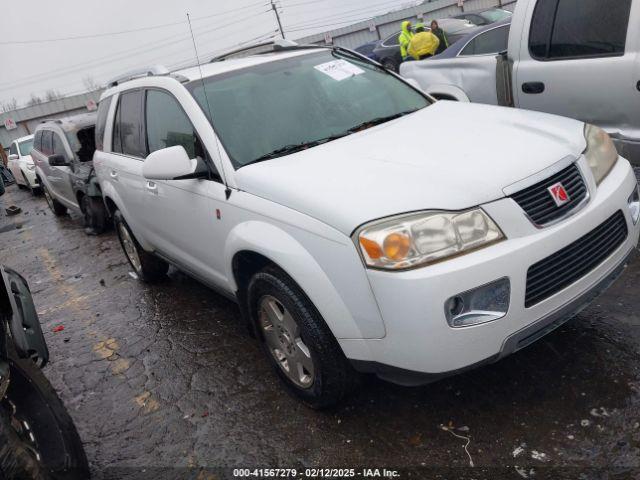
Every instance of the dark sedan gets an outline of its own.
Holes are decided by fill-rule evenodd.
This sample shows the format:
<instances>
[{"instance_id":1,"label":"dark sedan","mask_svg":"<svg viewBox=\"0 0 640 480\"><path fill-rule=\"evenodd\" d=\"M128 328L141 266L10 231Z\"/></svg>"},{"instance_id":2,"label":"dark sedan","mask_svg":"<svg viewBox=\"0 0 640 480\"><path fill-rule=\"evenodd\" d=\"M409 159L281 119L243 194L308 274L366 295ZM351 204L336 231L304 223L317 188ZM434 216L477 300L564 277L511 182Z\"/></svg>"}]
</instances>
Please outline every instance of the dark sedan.
<instances>
[{"instance_id":1,"label":"dark sedan","mask_svg":"<svg viewBox=\"0 0 640 480\"><path fill-rule=\"evenodd\" d=\"M466 20L477 26L489 25L506 19L510 19L512 15L512 12L498 8L489 8L487 9L462 13L455 16L452 18Z\"/></svg>"},{"instance_id":2,"label":"dark sedan","mask_svg":"<svg viewBox=\"0 0 640 480\"><path fill-rule=\"evenodd\" d=\"M398 73L402 58L400 52L400 47L398 39L401 31L397 31L383 40L379 42L372 52L377 57L377 61L387 68ZM453 19L438 20L440 28L444 30L450 46L470 33L476 31L477 27L465 20ZM427 31L430 24L426 23Z\"/></svg>"},{"instance_id":3,"label":"dark sedan","mask_svg":"<svg viewBox=\"0 0 640 480\"><path fill-rule=\"evenodd\" d=\"M460 56L468 56L496 54L503 51L507 50L511 19L510 17L499 22L482 27L463 37L453 44L441 54L431 57L429 61L453 58Z\"/></svg>"}]
</instances>

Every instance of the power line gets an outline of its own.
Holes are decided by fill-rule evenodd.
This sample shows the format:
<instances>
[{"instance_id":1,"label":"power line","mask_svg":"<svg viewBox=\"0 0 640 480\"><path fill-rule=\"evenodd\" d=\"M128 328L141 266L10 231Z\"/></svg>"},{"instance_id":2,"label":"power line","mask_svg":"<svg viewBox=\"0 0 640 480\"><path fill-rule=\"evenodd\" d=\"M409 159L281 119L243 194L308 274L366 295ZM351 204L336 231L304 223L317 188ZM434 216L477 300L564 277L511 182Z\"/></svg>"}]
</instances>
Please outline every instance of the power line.
<instances>
[{"instance_id":1,"label":"power line","mask_svg":"<svg viewBox=\"0 0 640 480\"><path fill-rule=\"evenodd\" d=\"M98 66L108 59L111 62L131 57L134 52L138 55L156 50L158 48L185 42L189 40L191 36L184 34L179 34L168 37L165 37L164 40L146 43L133 49L127 49L101 58L78 64L74 66L36 74L13 81L0 84L0 91L5 91L17 86L28 85L49 79L63 77L84 70L89 67ZM251 18L266 14L270 10L266 10L250 17L244 15L233 22L228 22L223 25L207 25L207 29L198 32L199 37L200 36L219 31L246 21L247 18Z\"/></svg>"},{"instance_id":2,"label":"power line","mask_svg":"<svg viewBox=\"0 0 640 480\"><path fill-rule=\"evenodd\" d=\"M57 42L83 39L107 37L152 30L187 24L184 20L178 22L174 22L150 26L133 29L124 30L95 34L81 35L46 39L32 40L2 41L0 45L20 45ZM193 18L192 21L198 21L239 11L258 7L259 5L266 6L262 0L260 2L230 10Z\"/></svg>"}]
</instances>

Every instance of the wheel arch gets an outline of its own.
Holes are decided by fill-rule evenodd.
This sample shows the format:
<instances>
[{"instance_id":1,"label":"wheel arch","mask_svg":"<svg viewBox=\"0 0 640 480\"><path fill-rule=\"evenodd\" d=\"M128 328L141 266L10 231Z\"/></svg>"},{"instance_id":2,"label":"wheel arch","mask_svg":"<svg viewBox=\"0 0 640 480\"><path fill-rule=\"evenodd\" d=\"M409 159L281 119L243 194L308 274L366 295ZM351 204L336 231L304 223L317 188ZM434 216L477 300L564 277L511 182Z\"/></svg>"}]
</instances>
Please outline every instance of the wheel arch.
<instances>
[{"instance_id":1,"label":"wheel arch","mask_svg":"<svg viewBox=\"0 0 640 480\"><path fill-rule=\"evenodd\" d=\"M306 250L302 244L285 231L271 224L260 221L251 221L239 225L231 231L225 247L226 275L232 291L236 292L241 308L246 308L243 304L248 283L251 275L270 263L283 270L297 284L321 315L336 338L366 338L346 305L328 277L312 255Z\"/></svg>"}]
</instances>

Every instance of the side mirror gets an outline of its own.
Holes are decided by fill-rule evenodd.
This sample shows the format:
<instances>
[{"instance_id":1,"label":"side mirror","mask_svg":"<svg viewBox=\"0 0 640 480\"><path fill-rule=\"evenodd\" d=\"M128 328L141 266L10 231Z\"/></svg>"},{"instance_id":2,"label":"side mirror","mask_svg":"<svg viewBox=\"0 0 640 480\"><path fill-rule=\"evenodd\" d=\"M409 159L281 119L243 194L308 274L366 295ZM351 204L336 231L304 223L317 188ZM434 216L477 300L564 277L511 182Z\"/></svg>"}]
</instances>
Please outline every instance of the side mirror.
<instances>
[{"instance_id":1,"label":"side mirror","mask_svg":"<svg viewBox=\"0 0 640 480\"><path fill-rule=\"evenodd\" d=\"M48 161L50 166L54 166L58 167L69 166L70 164L65 155L59 154L55 154L48 157Z\"/></svg>"},{"instance_id":2,"label":"side mirror","mask_svg":"<svg viewBox=\"0 0 640 480\"><path fill-rule=\"evenodd\" d=\"M183 146L178 145L158 150L152 153L147 157L143 164L143 175L146 179L153 180L171 180L188 176L194 173L195 168L186 151Z\"/></svg>"},{"instance_id":3,"label":"side mirror","mask_svg":"<svg viewBox=\"0 0 640 480\"><path fill-rule=\"evenodd\" d=\"M18 160L19 158L20 157L16 154L11 154L8 156L8 160Z\"/></svg>"}]
</instances>

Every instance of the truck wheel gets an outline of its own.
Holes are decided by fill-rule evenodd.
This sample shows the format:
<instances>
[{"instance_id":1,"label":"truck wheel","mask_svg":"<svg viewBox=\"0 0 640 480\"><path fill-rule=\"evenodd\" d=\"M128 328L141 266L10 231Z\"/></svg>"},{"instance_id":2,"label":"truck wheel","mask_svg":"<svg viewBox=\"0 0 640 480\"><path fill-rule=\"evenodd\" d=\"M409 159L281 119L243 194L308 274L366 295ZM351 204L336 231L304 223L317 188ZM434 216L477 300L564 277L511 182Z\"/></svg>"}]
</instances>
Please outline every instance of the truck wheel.
<instances>
[{"instance_id":1,"label":"truck wheel","mask_svg":"<svg viewBox=\"0 0 640 480\"><path fill-rule=\"evenodd\" d=\"M332 333L314 306L295 282L283 271L276 267L269 266L253 276L249 284L247 298L249 311L256 328L257 335L263 349L277 373L290 391L312 408L325 408L335 405L351 392L354 386L358 384L358 375L347 360Z\"/></svg>"},{"instance_id":2,"label":"truck wheel","mask_svg":"<svg viewBox=\"0 0 640 480\"><path fill-rule=\"evenodd\" d=\"M130 264L135 271L139 279L148 283L153 283L165 278L169 266L166 262L150 253L146 252L138 243L119 210L114 213L114 225L123 250Z\"/></svg>"},{"instance_id":3,"label":"truck wheel","mask_svg":"<svg viewBox=\"0 0 640 480\"><path fill-rule=\"evenodd\" d=\"M12 353L10 359L11 382L7 394L0 407L0 478L25 478L29 479L62 478L69 480L89 479L89 467L81 440L69 414L50 383L39 368L29 359L19 359Z\"/></svg>"},{"instance_id":4,"label":"truck wheel","mask_svg":"<svg viewBox=\"0 0 640 480\"><path fill-rule=\"evenodd\" d=\"M84 217L85 232L90 235L98 235L106 231L108 225L106 208L101 198L93 197L84 194L81 201L82 210Z\"/></svg>"},{"instance_id":5,"label":"truck wheel","mask_svg":"<svg viewBox=\"0 0 640 480\"><path fill-rule=\"evenodd\" d=\"M54 215L59 216L64 216L67 212L67 208L57 200L53 198L47 187L43 185L43 191L46 201Z\"/></svg>"}]
</instances>

